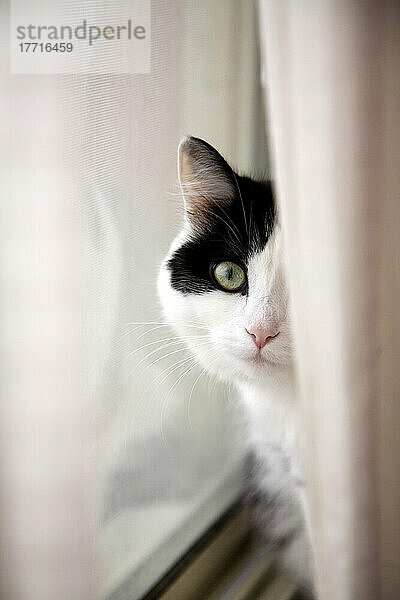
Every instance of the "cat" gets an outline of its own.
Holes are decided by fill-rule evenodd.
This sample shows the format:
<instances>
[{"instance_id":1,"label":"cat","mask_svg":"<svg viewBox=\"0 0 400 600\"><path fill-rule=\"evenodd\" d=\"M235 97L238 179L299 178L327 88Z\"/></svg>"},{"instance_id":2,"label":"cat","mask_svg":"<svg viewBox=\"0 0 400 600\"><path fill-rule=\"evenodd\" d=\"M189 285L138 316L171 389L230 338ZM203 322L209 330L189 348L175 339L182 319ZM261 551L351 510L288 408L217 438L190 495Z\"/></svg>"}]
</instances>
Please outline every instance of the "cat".
<instances>
[{"instance_id":1,"label":"cat","mask_svg":"<svg viewBox=\"0 0 400 600\"><path fill-rule=\"evenodd\" d=\"M184 220L182 230L174 240L160 269L158 288L165 319L185 342L201 366L237 388L245 412L247 442L254 457L256 485L259 493L258 511L266 539L272 547L278 548L283 567L293 574L298 584L311 593L311 548L304 485L297 396L293 364L293 348L289 311L289 300L283 260L282 233L276 208L272 183L268 181L259 181L236 174L219 152L202 139L189 137L182 140L178 149L178 174L184 202Z\"/></svg>"}]
</instances>

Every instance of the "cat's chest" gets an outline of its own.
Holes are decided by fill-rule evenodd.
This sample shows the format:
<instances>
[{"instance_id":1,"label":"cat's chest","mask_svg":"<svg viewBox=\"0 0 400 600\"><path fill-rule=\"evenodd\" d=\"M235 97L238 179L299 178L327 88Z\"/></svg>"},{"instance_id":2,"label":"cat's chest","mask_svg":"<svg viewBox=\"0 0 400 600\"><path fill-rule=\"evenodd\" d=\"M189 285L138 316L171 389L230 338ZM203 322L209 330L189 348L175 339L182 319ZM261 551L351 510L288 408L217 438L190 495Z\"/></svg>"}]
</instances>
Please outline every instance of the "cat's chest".
<instances>
[{"instance_id":1,"label":"cat's chest","mask_svg":"<svg viewBox=\"0 0 400 600\"><path fill-rule=\"evenodd\" d=\"M296 390L292 379L289 375L257 385L244 384L239 387L246 415L248 443L259 460L271 470L277 472L278 477L289 477L298 482L302 481L302 463L300 453L301 435L300 437L298 402L296 396Z\"/></svg>"}]
</instances>

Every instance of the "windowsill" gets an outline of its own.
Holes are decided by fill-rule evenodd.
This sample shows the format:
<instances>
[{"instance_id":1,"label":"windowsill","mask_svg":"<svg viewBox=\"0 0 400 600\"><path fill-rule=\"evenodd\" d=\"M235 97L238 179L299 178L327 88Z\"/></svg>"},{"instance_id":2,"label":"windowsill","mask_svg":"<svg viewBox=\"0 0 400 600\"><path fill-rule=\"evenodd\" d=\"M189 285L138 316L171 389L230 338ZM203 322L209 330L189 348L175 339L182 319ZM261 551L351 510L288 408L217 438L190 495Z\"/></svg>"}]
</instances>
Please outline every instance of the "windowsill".
<instances>
[{"instance_id":1,"label":"windowsill","mask_svg":"<svg viewBox=\"0 0 400 600\"><path fill-rule=\"evenodd\" d=\"M243 461L235 463L223 477L211 482L202 495L191 502L159 502L140 508L135 505L121 512L105 526L102 536L104 573L103 596L109 600L135 600L141 598L187 551L191 546L210 526L210 514L216 521L239 497L243 489Z\"/></svg>"}]
</instances>

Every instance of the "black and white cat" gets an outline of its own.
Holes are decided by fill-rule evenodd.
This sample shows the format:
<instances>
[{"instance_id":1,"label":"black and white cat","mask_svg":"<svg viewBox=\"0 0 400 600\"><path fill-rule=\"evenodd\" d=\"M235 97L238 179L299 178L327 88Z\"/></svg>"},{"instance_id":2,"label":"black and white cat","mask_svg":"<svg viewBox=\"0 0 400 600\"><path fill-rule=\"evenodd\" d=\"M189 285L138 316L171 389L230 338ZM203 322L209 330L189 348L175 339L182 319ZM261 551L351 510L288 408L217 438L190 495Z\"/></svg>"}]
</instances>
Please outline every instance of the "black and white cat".
<instances>
[{"instance_id":1,"label":"black and white cat","mask_svg":"<svg viewBox=\"0 0 400 600\"><path fill-rule=\"evenodd\" d=\"M282 562L297 576L298 582L309 588L310 576L310 548L299 435L298 408L292 362L292 343L288 307L288 295L283 264L282 235L277 216L271 183L267 181L257 181L236 174L218 152L205 141L190 136L181 142L178 152L178 171L185 206L183 228L172 244L159 274L159 292L166 319L178 333L203 367L223 380L236 386L246 410L248 442L256 460L257 484L263 499L263 525L268 541L281 549Z\"/></svg>"}]
</instances>

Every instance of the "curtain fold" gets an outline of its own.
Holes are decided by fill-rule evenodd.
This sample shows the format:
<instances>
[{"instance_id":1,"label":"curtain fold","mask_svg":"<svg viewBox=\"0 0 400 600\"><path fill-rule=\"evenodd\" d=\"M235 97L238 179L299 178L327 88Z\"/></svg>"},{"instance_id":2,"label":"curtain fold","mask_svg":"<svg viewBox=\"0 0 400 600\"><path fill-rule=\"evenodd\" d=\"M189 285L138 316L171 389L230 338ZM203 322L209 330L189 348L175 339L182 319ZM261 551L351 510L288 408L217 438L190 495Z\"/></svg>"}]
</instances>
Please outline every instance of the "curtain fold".
<instances>
[{"instance_id":1,"label":"curtain fold","mask_svg":"<svg viewBox=\"0 0 400 600\"><path fill-rule=\"evenodd\" d=\"M259 0L267 106L272 137L272 158L286 242L287 260L308 461L308 479L315 552L316 585L321 600L398 598L400 565L399 534L400 485L396 458L400 455L399 424L399 274L399 143L400 85L399 10L395 2L306 2Z\"/></svg>"},{"instance_id":2,"label":"curtain fold","mask_svg":"<svg viewBox=\"0 0 400 600\"><path fill-rule=\"evenodd\" d=\"M91 600L97 596L96 539L97 520L95 480L96 403L87 379L90 349L88 334L88 287L85 237L69 159L64 147L68 127L63 114L62 96L56 75L13 75L9 74L8 19L8 3L2 3L0 10L2 35L0 111L2 116L1 172L0 183L0 449L0 598L6 600Z\"/></svg>"}]
</instances>

